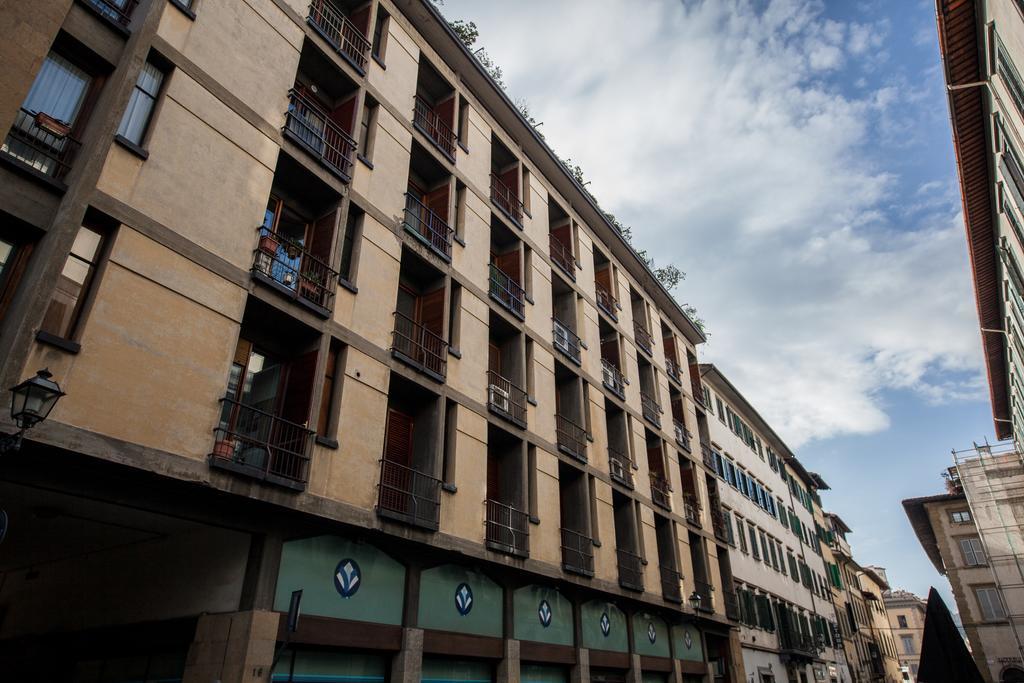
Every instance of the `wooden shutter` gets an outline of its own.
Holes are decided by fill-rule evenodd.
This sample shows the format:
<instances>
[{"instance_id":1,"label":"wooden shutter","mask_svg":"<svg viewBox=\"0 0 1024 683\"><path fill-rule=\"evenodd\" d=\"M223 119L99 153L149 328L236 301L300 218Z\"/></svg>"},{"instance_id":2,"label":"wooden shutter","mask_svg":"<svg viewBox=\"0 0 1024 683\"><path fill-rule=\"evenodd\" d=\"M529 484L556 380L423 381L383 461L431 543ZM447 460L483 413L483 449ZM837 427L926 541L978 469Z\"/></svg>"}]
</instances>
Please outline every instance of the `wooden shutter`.
<instances>
[{"instance_id":1,"label":"wooden shutter","mask_svg":"<svg viewBox=\"0 0 1024 683\"><path fill-rule=\"evenodd\" d=\"M520 283L520 255L518 249L502 254L498 254L493 257L495 266L518 284Z\"/></svg>"},{"instance_id":2,"label":"wooden shutter","mask_svg":"<svg viewBox=\"0 0 1024 683\"><path fill-rule=\"evenodd\" d=\"M595 273L595 280L600 285L609 293L612 291L611 286L610 267L606 267L606 268Z\"/></svg>"},{"instance_id":3,"label":"wooden shutter","mask_svg":"<svg viewBox=\"0 0 1024 683\"><path fill-rule=\"evenodd\" d=\"M447 224L449 220L449 208L450 182L443 185L428 192L423 195L423 204L435 214L442 221Z\"/></svg>"},{"instance_id":4,"label":"wooden shutter","mask_svg":"<svg viewBox=\"0 0 1024 683\"><path fill-rule=\"evenodd\" d=\"M367 3L364 7L351 13L349 16L350 21L357 27L364 37L369 34L369 29L370 11L373 3Z\"/></svg>"},{"instance_id":5,"label":"wooden shutter","mask_svg":"<svg viewBox=\"0 0 1024 683\"><path fill-rule=\"evenodd\" d=\"M389 408L386 428L384 456L386 460L405 466L410 466L412 457L412 440L414 421L412 417L394 409Z\"/></svg>"},{"instance_id":6,"label":"wooden shutter","mask_svg":"<svg viewBox=\"0 0 1024 683\"><path fill-rule=\"evenodd\" d=\"M419 317L418 322L426 329L440 337L443 337L443 329L445 302L445 289L442 287L438 289L423 295L419 297Z\"/></svg>"},{"instance_id":7,"label":"wooden shutter","mask_svg":"<svg viewBox=\"0 0 1024 683\"><path fill-rule=\"evenodd\" d=\"M335 123L347 133L351 135L354 128L354 123L355 109L358 98L357 94L353 94L350 98L345 101L332 110L329 115L329 119Z\"/></svg>"},{"instance_id":8,"label":"wooden shutter","mask_svg":"<svg viewBox=\"0 0 1024 683\"><path fill-rule=\"evenodd\" d=\"M487 459L487 487L486 498L492 500L501 501L501 480L500 463L497 457L489 455Z\"/></svg>"},{"instance_id":9,"label":"wooden shutter","mask_svg":"<svg viewBox=\"0 0 1024 683\"><path fill-rule=\"evenodd\" d=\"M329 423L335 384L335 376L337 360L337 347L332 344L329 349L322 387L322 391L320 407L317 424L317 433L321 436L327 436L327 428Z\"/></svg>"},{"instance_id":10,"label":"wooden shutter","mask_svg":"<svg viewBox=\"0 0 1024 683\"><path fill-rule=\"evenodd\" d=\"M337 209L333 209L317 220L311 226L308 244L308 251L319 260L328 265L331 263L331 254L333 246L335 230L337 222ZM319 273L319 269L314 266L314 271Z\"/></svg>"},{"instance_id":11,"label":"wooden shutter","mask_svg":"<svg viewBox=\"0 0 1024 683\"><path fill-rule=\"evenodd\" d=\"M650 471L660 477L664 478L664 465L662 449L658 444L654 446L648 446L647 450L648 458L648 463Z\"/></svg>"},{"instance_id":12,"label":"wooden shutter","mask_svg":"<svg viewBox=\"0 0 1024 683\"><path fill-rule=\"evenodd\" d=\"M443 101L434 106L434 110L440 119L454 131L454 113L455 95L453 94Z\"/></svg>"},{"instance_id":13,"label":"wooden shutter","mask_svg":"<svg viewBox=\"0 0 1024 683\"><path fill-rule=\"evenodd\" d=\"M617 337L612 337L601 342L601 356L613 364L616 368L620 367L618 348Z\"/></svg>"},{"instance_id":14,"label":"wooden shutter","mask_svg":"<svg viewBox=\"0 0 1024 683\"><path fill-rule=\"evenodd\" d=\"M567 222L567 224L551 229L550 232L553 237L564 246L571 251L571 246L572 242L571 235L571 227Z\"/></svg>"},{"instance_id":15,"label":"wooden shutter","mask_svg":"<svg viewBox=\"0 0 1024 683\"><path fill-rule=\"evenodd\" d=\"M518 163L510 168L498 175L499 180L508 188L512 196L518 199L519 194L518 185L518 174L519 166Z\"/></svg>"},{"instance_id":16,"label":"wooden shutter","mask_svg":"<svg viewBox=\"0 0 1024 683\"><path fill-rule=\"evenodd\" d=\"M316 349L291 361L288 365L288 373L282 403L281 414L283 418L291 422L302 425L308 422L310 411L310 405L318 353Z\"/></svg>"},{"instance_id":17,"label":"wooden shutter","mask_svg":"<svg viewBox=\"0 0 1024 683\"><path fill-rule=\"evenodd\" d=\"M500 375L501 373L501 352L499 347L494 344L489 344L489 350L488 369Z\"/></svg>"}]
</instances>

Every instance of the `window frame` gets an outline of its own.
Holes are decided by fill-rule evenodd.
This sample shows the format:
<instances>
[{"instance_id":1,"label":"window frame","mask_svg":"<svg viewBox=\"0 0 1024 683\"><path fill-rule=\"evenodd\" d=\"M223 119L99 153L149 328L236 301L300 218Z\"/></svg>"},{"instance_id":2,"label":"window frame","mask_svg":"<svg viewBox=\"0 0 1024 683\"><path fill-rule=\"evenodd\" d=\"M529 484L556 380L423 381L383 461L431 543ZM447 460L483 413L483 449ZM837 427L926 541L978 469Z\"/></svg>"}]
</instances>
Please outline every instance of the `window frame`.
<instances>
[{"instance_id":1,"label":"window frame","mask_svg":"<svg viewBox=\"0 0 1024 683\"><path fill-rule=\"evenodd\" d=\"M87 217L76 231L75 240L81 230L87 229L99 235L100 241L96 248L86 277L80 288L74 307L63 334L59 334L42 328L42 321L36 336L37 340L64 348L75 353L80 349L80 341L82 330L95 301L97 284L102 278L107 267L111 247L116 235L116 230L99 224ZM61 274L71 258L79 258L71 252L72 244L61 266ZM44 321L54 297L52 293L44 312Z\"/></svg>"},{"instance_id":2,"label":"window frame","mask_svg":"<svg viewBox=\"0 0 1024 683\"><path fill-rule=\"evenodd\" d=\"M146 146L151 136L155 120L159 115L163 98L173 69L159 53L151 52L147 57L137 77L115 133L115 141L143 158L149 157ZM136 97L138 93L151 98L150 110L146 116L139 140L134 140L124 134L123 129ZM151 94L141 88L139 82L144 74L147 66L151 66L161 76L155 93Z\"/></svg>"}]
</instances>

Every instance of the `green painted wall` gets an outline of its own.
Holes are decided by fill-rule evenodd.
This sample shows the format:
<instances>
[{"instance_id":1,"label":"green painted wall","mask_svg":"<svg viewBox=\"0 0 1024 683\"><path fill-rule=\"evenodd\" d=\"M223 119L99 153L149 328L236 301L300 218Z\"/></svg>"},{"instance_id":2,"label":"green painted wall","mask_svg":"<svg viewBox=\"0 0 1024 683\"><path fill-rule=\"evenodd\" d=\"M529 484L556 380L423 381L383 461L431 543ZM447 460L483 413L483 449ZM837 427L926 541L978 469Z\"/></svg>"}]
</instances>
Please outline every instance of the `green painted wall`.
<instances>
[{"instance_id":1,"label":"green painted wall","mask_svg":"<svg viewBox=\"0 0 1024 683\"><path fill-rule=\"evenodd\" d=\"M595 600L584 604L581 609L582 631L582 646L591 649L621 652L628 652L628 639L626 618L625 614L612 603L604 601ZM607 614L609 628L606 636L601 627L601 618L603 614Z\"/></svg>"},{"instance_id":2,"label":"green painted wall","mask_svg":"<svg viewBox=\"0 0 1024 683\"><path fill-rule=\"evenodd\" d=\"M671 654L668 625L660 617L646 613L636 613L633 617L634 646L636 654L669 658ZM653 632L654 641L652 644L650 636Z\"/></svg>"},{"instance_id":3,"label":"green painted wall","mask_svg":"<svg viewBox=\"0 0 1024 683\"><path fill-rule=\"evenodd\" d=\"M520 587L514 594L514 637L519 640L523 640L570 646L574 645L573 628L573 604L555 589L534 585ZM548 626L544 626L541 617L541 606L543 600L550 609L550 620Z\"/></svg>"},{"instance_id":4,"label":"green painted wall","mask_svg":"<svg viewBox=\"0 0 1024 683\"><path fill-rule=\"evenodd\" d=\"M677 659L696 661L705 661L702 647L702 643L700 633L695 627L690 624L682 624L680 625L673 625L671 629L674 648L674 654ZM687 645L687 640L689 643L689 648ZM686 638L688 633L689 639Z\"/></svg>"},{"instance_id":5,"label":"green painted wall","mask_svg":"<svg viewBox=\"0 0 1024 683\"><path fill-rule=\"evenodd\" d=\"M568 683L569 679L568 670L564 667L526 663L520 664L520 679L521 683Z\"/></svg>"},{"instance_id":6,"label":"green painted wall","mask_svg":"<svg viewBox=\"0 0 1024 683\"><path fill-rule=\"evenodd\" d=\"M503 638L503 601L501 588L481 573L453 565L444 565L421 572L418 620L419 627ZM466 584L472 593L472 599L468 612L460 614L456 601L456 593L461 584Z\"/></svg>"},{"instance_id":7,"label":"green painted wall","mask_svg":"<svg viewBox=\"0 0 1024 683\"><path fill-rule=\"evenodd\" d=\"M493 668L490 663L479 661L464 660L429 657L424 657L422 664L421 681L425 683L491 683L493 679Z\"/></svg>"},{"instance_id":8,"label":"green painted wall","mask_svg":"<svg viewBox=\"0 0 1024 683\"><path fill-rule=\"evenodd\" d=\"M405 579L405 567L373 546L334 536L321 536L313 538L290 541L284 544L274 603L274 610L287 611L292 591L302 589L301 613L322 616L387 624L401 625ZM343 560L352 560L348 574L351 580L358 575L358 580L349 587L350 596L344 598L337 587L336 573Z\"/></svg>"}]
</instances>

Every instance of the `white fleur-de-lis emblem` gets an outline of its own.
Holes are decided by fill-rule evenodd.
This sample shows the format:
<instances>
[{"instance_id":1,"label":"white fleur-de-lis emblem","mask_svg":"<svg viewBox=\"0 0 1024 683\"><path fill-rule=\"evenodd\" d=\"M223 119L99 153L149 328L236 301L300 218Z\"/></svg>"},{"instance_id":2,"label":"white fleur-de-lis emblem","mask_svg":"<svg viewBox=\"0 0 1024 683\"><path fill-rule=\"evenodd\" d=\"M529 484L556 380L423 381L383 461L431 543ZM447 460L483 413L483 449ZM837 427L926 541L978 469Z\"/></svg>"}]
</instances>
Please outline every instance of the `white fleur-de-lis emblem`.
<instances>
[{"instance_id":1,"label":"white fleur-de-lis emblem","mask_svg":"<svg viewBox=\"0 0 1024 683\"><path fill-rule=\"evenodd\" d=\"M607 612L603 612L600 618L600 626L602 633L604 637L608 637L610 633L611 626L609 617Z\"/></svg>"},{"instance_id":2,"label":"white fleur-de-lis emblem","mask_svg":"<svg viewBox=\"0 0 1024 683\"><path fill-rule=\"evenodd\" d=\"M465 583L461 583L457 588L455 594L455 605L457 610L460 615L465 616L471 611L473 604L473 596L472 591L469 585Z\"/></svg>"},{"instance_id":3,"label":"white fleur-de-lis emblem","mask_svg":"<svg viewBox=\"0 0 1024 683\"><path fill-rule=\"evenodd\" d=\"M693 641L690 633L688 630L684 632L684 643L687 649L692 649Z\"/></svg>"},{"instance_id":4,"label":"white fleur-de-lis emblem","mask_svg":"<svg viewBox=\"0 0 1024 683\"><path fill-rule=\"evenodd\" d=\"M657 634L656 629L653 623L649 621L647 631L648 638L651 644L653 644L656 642Z\"/></svg>"},{"instance_id":5,"label":"white fleur-de-lis emblem","mask_svg":"<svg viewBox=\"0 0 1024 683\"><path fill-rule=\"evenodd\" d=\"M361 571L358 564L354 559L347 558L340 561L336 568L334 578L334 584L337 591L343 598L350 598L358 591L361 584Z\"/></svg>"},{"instance_id":6,"label":"white fleur-de-lis emblem","mask_svg":"<svg viewBox=\"0 0 1024 683\"><path fill-rule=\"evenodd\" d=\"M549 627L552 621L552 612L549 603L545 600L541 600L538 610L538 614L541 625L545 628Z\"/></svg>"}]
</instances>

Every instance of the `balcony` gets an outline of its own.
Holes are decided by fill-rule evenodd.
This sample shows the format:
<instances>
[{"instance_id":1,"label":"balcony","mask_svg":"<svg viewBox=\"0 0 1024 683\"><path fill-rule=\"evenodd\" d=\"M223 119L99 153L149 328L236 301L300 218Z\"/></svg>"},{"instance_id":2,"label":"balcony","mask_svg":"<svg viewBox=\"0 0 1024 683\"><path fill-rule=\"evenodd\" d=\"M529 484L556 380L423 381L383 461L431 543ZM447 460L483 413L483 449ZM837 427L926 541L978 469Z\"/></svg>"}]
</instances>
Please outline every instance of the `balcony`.
<instances>
[{"instance_id":1,"label":"balcony","mask_svg":"<svg viewBox=\"0 0 1024 683\"><path fill-rule=\"evenodd\" d=\"M313 433L304 426L290 422L270 413L248 406L229 398L221 398L222 420L214 430L215 441L209 460L211 466L296 490L303 490L308 479L309 455Z\"/></svg>"},{"instance_id":2,"label":"balcony","mask_svg":"<svg viewBox=\"0 0 1024 683\"><path fill-rule=\"evenodd\" d=\"M602 371L603 385L610 391L621 399L625 401L625 393L624 389L625 383L625 378L620 370L608 360L602 358Z\"/></svg>"},{"instance_id":3,"label":"balcony","mask_svg":"<svg viewBox=\"0 0 1024 683\"><path fill-rule=\"evenodd\" d=\"M300 244L265 226L259 226L258 231L259 237L251 271L256 280L271 287L286 296L307 305L315 312L325 318L330 316L337 284L338 273L326 263L309 252Z\"/></svg>"},{"instance_id":4,"label":"balcony","mask_svg":"<svg viewBox=\"0 0 1024 683\"><path fill-rule=\"evenodd\" d=\"M684 516L687 522L699 528L701 527L700 514L700 508L696 496L692 494L683 493L683 506Z\"/></svg>"},{"instance_id":5,"label":"balcony","mask_svg":"<svg viewBox=\"0 0 1024 683\"><path fill-rule=\"evenodd\" d=\"M666 373L669 378L677 384L681 386L682 382L682 378L680 366L674 359L666 358L665 362L666 364Z\"/></svg>"},{"instance_id":6,"label":"balcony","mask_svg":"<svg viewBox=\"0 0 1024 683\"><path fill-rule=\"evenodd\" d=\"M659 566L662 592L663 597L666 601L678 604L682 604L682 590L681 586L682 574L673 568L665 566Z\"/></svg>"},{"instance_id":7,"label":"balcony","mask_svg":"<svg viewBox=\"0 0 1024 683\"><path fill-rule=\"evenodd\" d=\"M779 629L778 634L780 646L780 652L788 654L811 658L815 658L818 654L818 650L812 637L793 629L788 628L786 629ZM884 670L879 673L884 673Z\"/></svg>"},{"instance_id":8,"label":"balcony","mask_svg":"<svg viewBox=\"0 0 1024 683\"><path fill-rule=\"evenodd\" d=\"M701 598L699 610L708 613L714 613L714 606L712 596L713 586L706 582L694 580L694 590Z\"/></svg>"},{"instance_id":9,"label":"balcony","mask_svg":"<svg viewBox=\"0 0 1024 683\"><path fill-rule=\"evenodd\" d=\"M138 3L138 0L87 0L87 4L96 10L100 15L122 27L125 28L130 24L131 17Z\"/></svg>"},{"instance_id":10,"label":"balcony","mask_svg":"<svg viewBox=\"0 0 1024 683\"><path fill-rule=\"evenodd\" d=\"M610 475L613 480L630 489L633 488L632 468L630 459L625 454L610 446L608 447L609 457L609 471Z\"/></svg>"},{"instance_id":11,"label":"balcony","mask_svg":"<svg viewBox=\"0 0 1024 683\"><path fill-rule=\"evenodd\" d=\"M725 524L725 520L718 501L713 499L711 503L709 512L714 536L720 541L724 543L728 543L728 535Z\"/></svg>"},{"instance_id":12,"label":"balcony","mask_svg":"<svg viewBox=\"0 0 1024 683\"><path fill-rule=\"evenodd\" d=\"M70 136L70 127L42 112L36 113L21 109L16 114L15 122L0 148L0 152L16 160L34 171L59 181L66 176L80 147L80 142Z\"/></svg>"},{"instance_id":13,"label":"balcony","mask_svg":"<svg viewBox=\"0 0 1024 683\"><path fill-rule=\"evenodd\" d=\"M564 416L556 414L556 434L558 449L582 462L587 462L586 449L586 440L587 434L585 429L568 418Z\"/></svg>"},{"instance_id":14,"label":"balcony","mask_svg":"<svg viewBox=\"0 0 1024 683\"><path fill-rule=\"evenodd\" d=\"M513 190L508 187L496 174L492 173L490 186L492 203L496 206L517 226L522 228L522 224L524 207L522 202Z\"/></svg>"},{"instance_id":15,"label":"balcony","mask_svg":"<svg viewBox=\"0 0 1024 683\"><path fill-rule=\"evenodd\" d=\"M643 351L649 356L651 356L654 342L651 333L642 325L638 322L634 320L634 328L635 340L638 348Z\"/></svg>"},{"instance_id":16,"label":"balcony","mask_svg":"<svg viewBox=\"0 0 1024 683\"><path fill-rule=\"evenodd\" d=\"M741 613L738 598L734 590L724 589L722 592L724 608L726 616L729 620L738 622L741 618Z\"/></svg>"},{"instance_id":17,"label":"balcony","mask_svg":"<svg viewBox=\"0 0 1024 683\"><path fill-rule=\"evenodd\" d=\"M556 237L553 234L549 236L550 256L553 263L569 277L572 281L576 281L576 268L575 259L571 250Z\"/></svg>"},{"instance_id":18,"label":"balcony","mask_svg":"<svg viewBox=\"0 0 1024 683\"><path fill-rule=\"evenodd\" d=\"M301 147L328 170L345 182L349 182L351 178L353 159L357 143L350 135L330 119L329 115L316 104L293 88L289 93L289 103L284 131L286 136Z\"/></svg>"},{"instance_id":19,"label":"balcony","mask_svg":"<svg viewBox=\"0 0 1024 683\"><path fill-rule=\"evenodd\" d=\"M592 578L594 572L593 541L589 536L579 532L563 528L561 528L561 544L563 563L563 569L568 572Z\"/></svg>"},{"instance_id":20,"label":"balcony","mask_svg":"<svg viewBox=\"0 0 1024 683\"><path fill-rule=\"evenodd\" d=\"M696 375L691 375L691 388L693 393L693 397L696 404L706 409L708 408L705 397L702 384L700 377ZM695 369L691 368L691 372L697 372Z\"/></svg>"},{"instance_id":21,"label":"balcony","mask_svg":"<svg viewBox=\"0 0 1024 683\"><path fill-rule=\"evenodd\" d=\"M652 396L642 390L640 392L642 412L643 417L656 426L660 428L660 416L661 410L660 406Z\"/></svg>"},{"instance_id":22,"label":"balcony","mask_svg":"<svg viewBox=\"0 0 1024 683\"><path fill-rule=\"evenodd\" d=\"M581 353L580 338L571 330L565 325L558 320L553 318L553 346L564 354L577 365L581 365Z\"/></svg>"},{"instance_id":23,"label":"balcony","mask_svg":"<svg viewBox=\"0 0 1024 683\"><path fill-rule=\"evenodd\" d=\"M421 324L396 311L394 314L395 322L391 352L395 357L413 366L439 381L444 381L446 373L448 343L439 336L426 328Z\"/></svg>"},{"instance_id":24,"label":"balcony","mask_svg":"<svg viewBox=\"0 0 1024 683\"><path fill-rule=\"evenodd\" d=\"M652 473L650 476L650 482L652 501L657 505L667 510L671 510L671 488L668 481L663 477Z\"/></svg>"},{"instance_id":25,"label":"balcony","mask_svg":"<svg viewBox=\"0 0 1024 683\"><path fill-rule=\"evenodd\" d=\"M528 514L504 503L493 500L486 500L486 545L493 550L526 558L529 554L529 541Z\"/></svg>"},{"instance_id":26,"label":"balcony","mask_svg":"<svg viewBox=\"0 0 1024 683\"><path fill-rule=\"evenodd\" d=\"M441 480L410 467L382 458L377 511L379 515L431 530L438 530L439 518Z\"/></svg>"},{"instance_id":27,"label":"balcony","mask_svg":"<svg viewBox=\"0 0 1024 683\"><path fill-rule=\"evenodd\" d=\"M632 590L642 592L644 589L643 574L643 565L642 558L637 554L627 550L621 549L617 549L617 563L618 567L619 583L621 587Z\"/></svg>"},{"instance_id":28,"label":"balcony","mask_svg":"<svg viewBox=\"0 0 1024 683\"><path fill-rule=\"evenodd\" d=\"M527 408L527 395L525 391L495 371L487 371L488 383L488 406L491 411L522 428L526 428Z\"/></svg>"},{"instance_id":29,"label":"balcony","mask_svg":"<svg viewBox=\"0 0 1024 683\"><path fill-rule=\"evenodd\" d=\"M595 281L596 298L599 309L609 316L612 320L617 322L617 303L615 299L605 286Z\"/></svg>"},{"instance_id":30,"label":"balcony","mask_svg":"<svg viewBox=\"0 0 1024 683\"><path fill-rule=\"evenodd\" d=\"M709 468L714 471L715 469L715 462L712 450L707 444L702 443L701 446L702 462Z\"/></svg>"},{"instance_id":31,"label":"balcony","mask_svg":"<svg viewBox=\"0 0 1024 683\"><path fill-rule=\"evenodd\" d=\"M450 161L455 162L456 136L453 130L441 117L427 100L420 96L416 96L415 101L413 121L415 127L428 137L437 149Z\"/></svg>"},{"instance_id":32,"label":"balcony","mask_svg":"<svg viewBox=\"0 0 1024 683\"><path fill-rule=\"evenodd\" d=\"M525 320L525 291L518 283L492 263L490 267L489 292L490 297L499 303L514 315L521 320Z\"/></svg>"},{"instance_id":33,"label":"balcony","mask_svg":"<svg viewBox=\"0 0 1024 683\"><path fill-rule=\"evenodd\" d=\"M362 74L365 74L371 44L361 31L336 7L328 0L312 0L307 18L308 22L339 54Z\"/></svg>"},{"instance_id":34,"label":"balcony","mask_svg":"<svg viewBox=\"0 0 1024 683\"><path fill-rule=\"evenodd\" d=\"M443 219L425 205L416 197L410 193L406 193L406 202L404 218L404 228L422 242L435 253L448 263L451 259L453 231Z\"/></svg>"},{"instance_id":35,"label":"balcony","mask_svg":"<svg viewBox=\"0 0 1024 683\"><path fill-rule=\"evenodd\" d=\"M691 452L691 436L690 434L679 420L673 419L673 427L676 443L687 452Z\"/></svg>"}]
</instances>

